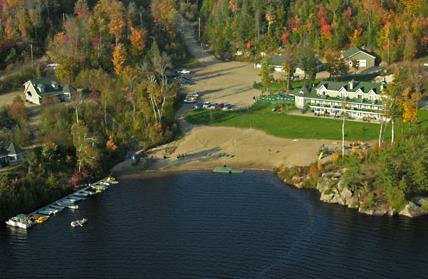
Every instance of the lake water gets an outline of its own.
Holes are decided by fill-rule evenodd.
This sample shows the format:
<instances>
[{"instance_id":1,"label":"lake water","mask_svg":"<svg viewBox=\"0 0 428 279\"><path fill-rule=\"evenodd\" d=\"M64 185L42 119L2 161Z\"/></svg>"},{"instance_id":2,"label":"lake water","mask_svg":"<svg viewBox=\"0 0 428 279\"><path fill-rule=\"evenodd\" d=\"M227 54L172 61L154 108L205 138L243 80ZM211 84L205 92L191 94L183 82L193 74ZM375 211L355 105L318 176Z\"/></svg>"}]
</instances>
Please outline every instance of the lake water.
<instances>
[{"instance_id":1,"label":"lake water","mask_svg":"<svg viewBox=\"0 0 428 279\"><path fill-rule=\"evenodd\" d=\"M123 178L120 185L80 203L80 208L74 212L66 210L58 214L42 225L36 226L27 233L0 226L0 278L247 278L428 278L428 218L422 218L413 220L384 217L368 217L341 206L320 203L318 193L299 190L286 186L272 174L263 172L248 172L242 175L216 175L206 172L191 172L160 176ZM89 219L84 228L71 228L69 222L82 217Z\"/></svg>"}]
</instances>

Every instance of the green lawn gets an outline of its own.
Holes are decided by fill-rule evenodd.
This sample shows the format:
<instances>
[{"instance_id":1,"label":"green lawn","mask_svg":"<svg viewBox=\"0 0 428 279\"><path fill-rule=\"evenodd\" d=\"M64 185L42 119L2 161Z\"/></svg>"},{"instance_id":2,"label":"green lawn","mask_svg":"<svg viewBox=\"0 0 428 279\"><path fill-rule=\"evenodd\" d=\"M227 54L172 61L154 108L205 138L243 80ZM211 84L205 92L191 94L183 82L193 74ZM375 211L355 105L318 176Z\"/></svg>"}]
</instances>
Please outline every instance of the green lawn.
<instances>
[{"instance_id":1,"label":"green lawn","mask_svg":"<svg viewBox=\"0 0 428 279\"><path fill-rule=\"evenodd\" d=\"M341 120L337 120L328 118L320 118L289 115L286 113L271 112L271 106L259 106L245 112L234 112L212 111L205 110L195 111L186 116L187 120L194 124L216 126L223 126L245 128L253 128L262 130L269 134L280 137L289 138L324 139L341 140ZM364 141L378 139L380 124L347 121L345 126L346 132L345 136L347 140L362 140ZM420 111L420 118L423 126L428 127L428 111ZM397 125L396 130L396 138L403 134L403 129L408 129L408 127L403 125ZM391 127L388 125L385 138L389 140L391 132Z\"/></svg>"}]
</instances>

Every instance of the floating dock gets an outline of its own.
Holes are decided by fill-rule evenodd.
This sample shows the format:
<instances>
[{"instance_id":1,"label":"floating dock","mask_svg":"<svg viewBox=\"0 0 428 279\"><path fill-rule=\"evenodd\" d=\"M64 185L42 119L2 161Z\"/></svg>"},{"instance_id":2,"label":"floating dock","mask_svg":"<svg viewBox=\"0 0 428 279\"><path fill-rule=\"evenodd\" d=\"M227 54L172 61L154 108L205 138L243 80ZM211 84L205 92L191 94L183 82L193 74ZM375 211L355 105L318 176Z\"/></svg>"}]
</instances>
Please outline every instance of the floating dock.
<instances>
[{"instance_id":1,"label":"floating dock","mask_svg":"<svg viewBox=\"0 0 428 279\"><path fill-rule=\"evenodd\" d=\"M215 173L230 174L242 174L244 171L240 169L236 169L228 167L217 167L213 169L214 174Z\"/></svg>"}]
</instances>

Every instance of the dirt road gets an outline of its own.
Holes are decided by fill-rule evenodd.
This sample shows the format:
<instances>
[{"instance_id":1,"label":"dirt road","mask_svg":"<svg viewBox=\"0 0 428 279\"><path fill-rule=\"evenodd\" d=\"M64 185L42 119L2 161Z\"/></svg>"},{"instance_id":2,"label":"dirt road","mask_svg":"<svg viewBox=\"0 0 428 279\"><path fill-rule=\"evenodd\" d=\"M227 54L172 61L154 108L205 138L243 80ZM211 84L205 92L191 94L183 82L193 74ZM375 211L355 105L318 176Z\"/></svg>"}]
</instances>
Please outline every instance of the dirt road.
<instances>
[{"instance_id":1,"label":"dirt road","mask_svg":"<svg viewBox=\"0 0 428 279\"><path fill-rule=\"evenodd\" d=\"M196 65L191 69L193 78L197 84L186 86L187 92L197 92L201 93L203 101L222 103L228 103L238 107L250 107L254 102L253 97L261 94L261 92L253 88L253 83L259 80L258 72L251 63L237 62L224 62L217 59L211 54L202 49L198 42L194 39L194 26L186 20L182 20L180 25L182 34L187 48L192 55L197 61Z\"/></svg>"}]
</instances>

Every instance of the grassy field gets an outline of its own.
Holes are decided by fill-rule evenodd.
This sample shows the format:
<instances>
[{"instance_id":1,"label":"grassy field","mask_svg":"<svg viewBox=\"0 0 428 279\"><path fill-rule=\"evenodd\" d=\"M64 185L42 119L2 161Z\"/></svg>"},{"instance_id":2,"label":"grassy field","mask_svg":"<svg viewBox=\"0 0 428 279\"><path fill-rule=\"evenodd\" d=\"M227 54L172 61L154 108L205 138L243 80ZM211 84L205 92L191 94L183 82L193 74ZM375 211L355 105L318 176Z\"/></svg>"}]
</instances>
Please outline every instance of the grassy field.
<instances>
[{"instance_id":1,"label":"grassy field","mask_svg":"<svg viewBox=\"0 0 428 279\"><path fill-rule=\"evenodd\" d=\"M267 133L275 136L287 138L324 139L341 140L341 120L290 115L285 112L280 113L271 111L271 106L258 106L249 111L239 112L207 111L209 110L195 111L185 117L191 123L199 125L222 126L245 128L253 128L265 131ZM360 140L365 141L378 139L380 125L373 123L367 123L347 121L345 128L345 136L346 140ZM425 127L428 127L428 111L420 111L420 120ZM408 127L403 125L396 125L396 137L399 138ZM390 139L391 129L389 125L386 130L385 139Z\"/></svg>"}]
</instances>

